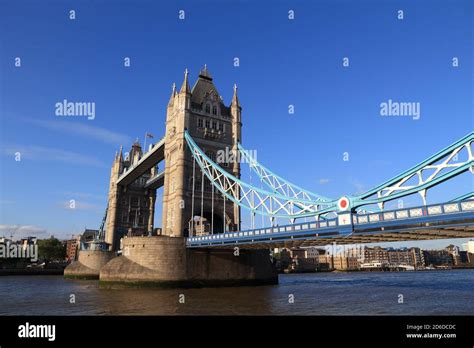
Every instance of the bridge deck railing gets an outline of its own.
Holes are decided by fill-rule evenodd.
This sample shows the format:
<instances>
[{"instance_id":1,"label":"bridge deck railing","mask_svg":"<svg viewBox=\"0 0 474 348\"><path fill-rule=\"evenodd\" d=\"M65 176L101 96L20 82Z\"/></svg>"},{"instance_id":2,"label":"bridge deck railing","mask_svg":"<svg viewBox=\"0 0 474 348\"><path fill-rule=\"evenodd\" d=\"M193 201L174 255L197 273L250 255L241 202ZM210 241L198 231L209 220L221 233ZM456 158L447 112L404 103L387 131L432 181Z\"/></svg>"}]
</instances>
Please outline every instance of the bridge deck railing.
<instances>
[{"instance_id":1,"label":"bridge deck railing","mask_svg":"<svg viewBox=\"0 0 474 348\"><path fill-rule=\"evenodd\" d=\"M423 218L437 218L441 219L447 215L454 214L470 213L474 212L474 200L465 200L467 201L453 202L401 209L392 210L374 213L358 214L344 213L352 216L352 225L348 222L338 218L322 221L306 222L302 223L231 232L201 236L189 237L187 241L188 246L221 244L238 242L240 240L257 239L288 236L292 238L309 231L320 232L313 235L316 236L326 234L333 232L352 232L353 228L374 225L383 225L386 223L400 222L404 220L416 222L423 220Z\"/></svg>"}]
</instances>

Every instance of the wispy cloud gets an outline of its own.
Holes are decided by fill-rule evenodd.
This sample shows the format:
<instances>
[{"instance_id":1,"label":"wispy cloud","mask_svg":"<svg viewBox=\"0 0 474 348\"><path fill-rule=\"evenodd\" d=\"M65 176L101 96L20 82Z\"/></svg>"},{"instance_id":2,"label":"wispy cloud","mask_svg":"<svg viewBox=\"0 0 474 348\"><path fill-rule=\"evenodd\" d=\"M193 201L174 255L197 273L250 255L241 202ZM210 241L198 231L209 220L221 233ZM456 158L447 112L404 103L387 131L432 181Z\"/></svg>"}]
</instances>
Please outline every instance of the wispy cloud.
<instances>
[{"instance_id":1,"label":"wispy cloud","mask_svg":"<svg viewBox=\"0 0 474 348\"><path fill-rule=\"evenodd\" d=\"M3 147L3 154L14 157L18 151L21 155L21 160L27 159L28 160L55 161L76 165L90 166L102 168L108 167L105 163L97 158L77 153L54 148L31 145L11 145Z\"/></svg>"},{"instance_id":2,"label":"wispy cloud","mask_svg":"<svg viewBox=\"0 0 474 348\"><path fill-rule=\"evenodd\" d=\"M78 199L76 198L84 199L103 200L107 199L107 195L105 194L102 195L84 192L64 191L59 193L65 196L70 197L72 198L70 199Z\"/></svg>"},{"instance_id":3,"label":"wispy cloud","mask_svg":"<svg viewBox=\"0 0 474 348\"><path fill-rule=\"evenodd\" d=\"M47 229L43 228L33 225L10 225L0 224L0 234L7 236L13 235L13 237L18 238L22 238L30 236L37 236L39 237L47 235Z\"/></svg>"},{"instance_id":4,"label":"wispy cloud","mask_svg":"<svg viewBox=\"0 0 474 348\"><path fill-rule=\"evenodd\" d=\"M47 129L64 133L80 136L115 145L118 145L131 143L132 139L127 135L112 131L111 130L78 122L74 119L61 119L59 118L54 120L42 120L24 119L25 121Z\"/></svg>"},{"instance_id":5,"label":"wispy cloud","mask_svg":"<svg viewBox=\"0 0 474 348\"><path fill-rule=\"evenodd\" d=\"M355 194L359 194L363 193L367 190L364 184L359 181L358 179L352 179L354 178L350 179L351 184L355 187L356 191Z\"/></svg>"},{"instance_id":6,"label":"wispy cloud","mask_svg":"<svg viewBox=\"0 0 474 348\"><path fill-rule=\"evenodd\" d=\"M319 184L322 185L328 184L331 180L327 178L322 178L320 179L319 180Z\"/></svg>"},{"instance_id":7,"label":"wispy cloud","mask_svg":"<svg viewBox=\"0 0 474 348\"><path fill-rule=\"evenodd\" d=\"M103 212L104 206L99 204L91 203L71 198L71 200L70 200L59 202L59 206L65 209L70 210L85 210L99 212ZM70 201L73 200L73 202Z\"/></svg>"}]
</instances>

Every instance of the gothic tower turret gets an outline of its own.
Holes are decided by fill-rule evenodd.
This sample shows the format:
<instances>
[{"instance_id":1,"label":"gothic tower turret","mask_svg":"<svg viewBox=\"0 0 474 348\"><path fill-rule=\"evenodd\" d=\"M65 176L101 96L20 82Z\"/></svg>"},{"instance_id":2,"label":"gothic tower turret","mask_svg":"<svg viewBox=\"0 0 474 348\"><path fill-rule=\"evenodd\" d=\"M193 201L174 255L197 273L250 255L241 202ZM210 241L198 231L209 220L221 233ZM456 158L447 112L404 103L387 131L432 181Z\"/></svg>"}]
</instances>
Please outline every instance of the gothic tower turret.
<instances>
[{"instance_id":1,"label":"gothic tower turret","mask_svg":"<svg viewBox=\"0 0 474 348\"><path fill-rule=\"evenodd\" d=\"M143 235L150 234L153 229L153 217L156 192L145 188L145 184L151 173L146 173L128 185L122 187L119 183L119 179L123 173L138 162L143 155L141 147L137 139L133 144L127 156L124 159L122 146L114 159L111 170L109 190L105 242L109 245L111 250L115 250L119 249L121 238L126 235Z\"/></svg>"},{"instance_id":2,"label":"gothic tower turret","mask_svg":"<svg viewBox=\"0 0 474 348\"><path fill-rule=\"evenodd\" d=\"M240 227L240 209L227 199L224 203L223 197L217 190L213 190L209 180L203 176L196 162L194 178L193 175L193 158L188 148L184 137L185 131L189 132L200 148L204 150L208 156L232 174L240 177L240 166L237 160L224 156L237 149L237 143L240 139L241 117L241 109L235 90L233 99L230 107L225 106L222 98L215 87L211 74L204 65L194 86L190 88L187 68L179 93L172 92L167 110L165 150L165 177L163 199L163 234L178 237L197 233L193 217L200 217L201 222L206 220L208 233L220 233L226 230L234 230Z\"/></svg>"},{"instance_id":3,"label":"gothic tower turret","mask_svg":"<svg viewBox=\"0 0 474 348\"><path fill-rule=\"evenodd\" d=\"M184 185L186 170L185 149L186 145L184 137L184 132L188 123L190 108L191 93L188 78L188 70L186 69L184 75L184 79L180 91L176 95L174 87L167 110L166 123L165 158L165 174L163 198L163 224L162 228L163 234L173 236L183 236L186 223L183 218L182 210L185 209L185 185Z\"/></svg>"},{"instance_id":4,"label":"gothic tower turret","mask_svg":"<svg viewBox=\"0 0 474 348\"><path fill-rule=\"evenodd\" d=\"M237 86L238 85L234 84L234 89L232 101L230 107L230 111L232 119L232 153L236 154L236 159L233 164L232 169L233 175L240 179L240 163L238 153L238 143L242 143L241 132L242 123L241 120L241 108L237 94ZM236 203L234 206L234 223L240 231L241 220L240 222L240 208Z\"/></svg>"}]
</instances>

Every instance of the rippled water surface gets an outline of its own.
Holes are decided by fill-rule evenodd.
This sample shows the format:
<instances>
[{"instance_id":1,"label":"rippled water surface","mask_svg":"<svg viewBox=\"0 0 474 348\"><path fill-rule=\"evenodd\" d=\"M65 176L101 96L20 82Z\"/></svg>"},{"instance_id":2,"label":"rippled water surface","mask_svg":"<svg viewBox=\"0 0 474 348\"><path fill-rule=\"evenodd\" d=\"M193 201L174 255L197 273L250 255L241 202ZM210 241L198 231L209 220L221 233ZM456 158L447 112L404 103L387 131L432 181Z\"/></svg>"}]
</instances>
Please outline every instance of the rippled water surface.
<instances>
[{"instance_id":1,"label":"rippled water surface","mask_svg":"<svg viewBox=\"0 0 474 348\"><path fill-rule=\"evenodd\" d=\"M226 288L181 289L131 289L109 290L99 288L97 281L66 280L59 276L8 276L0 277L0 314L19 315L90 315L103 314L126 315L264 315L347 315L474 314L474 270L448 270L450 271L346 273L320 273L280 275L280 285L270 286ZM185 303L181 305L178 301L180 293L185 295ZM75 295L76 304L69 303L71 293ZM399 294L403 295L403 304L398 303ZM294 296L294 303L289 303L290 294Z\"/></svg>"}]
</instances>

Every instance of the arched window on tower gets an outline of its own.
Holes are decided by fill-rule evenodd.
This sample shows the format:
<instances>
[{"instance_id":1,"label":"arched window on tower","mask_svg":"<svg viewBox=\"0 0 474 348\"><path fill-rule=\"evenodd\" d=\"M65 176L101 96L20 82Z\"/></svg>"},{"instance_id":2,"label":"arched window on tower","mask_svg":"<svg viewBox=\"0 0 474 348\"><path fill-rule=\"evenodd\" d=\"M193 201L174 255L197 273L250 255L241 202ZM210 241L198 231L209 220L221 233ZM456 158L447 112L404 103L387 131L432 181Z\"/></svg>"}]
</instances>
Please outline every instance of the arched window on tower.
<instances>
[{"instance_id":1,"label":"arched window on tower","mask_svg":"<svg viewBox=\"0 0 474 348\"><path fill-rule=\"evenodd\" d=\"M217 115L217 105L213 105L212 112L213 115Z\"/></svg>"},{"instance_id":2,"label":"arched window on tower","mask_svg":"<svg viewBox=\"0 0 474 348\"><path fill-rule=\"evenodd\" d=\"M210 104L206 103L205 108L205 112L209 114L210 112Z\"/></svg>"}]
</instances>

